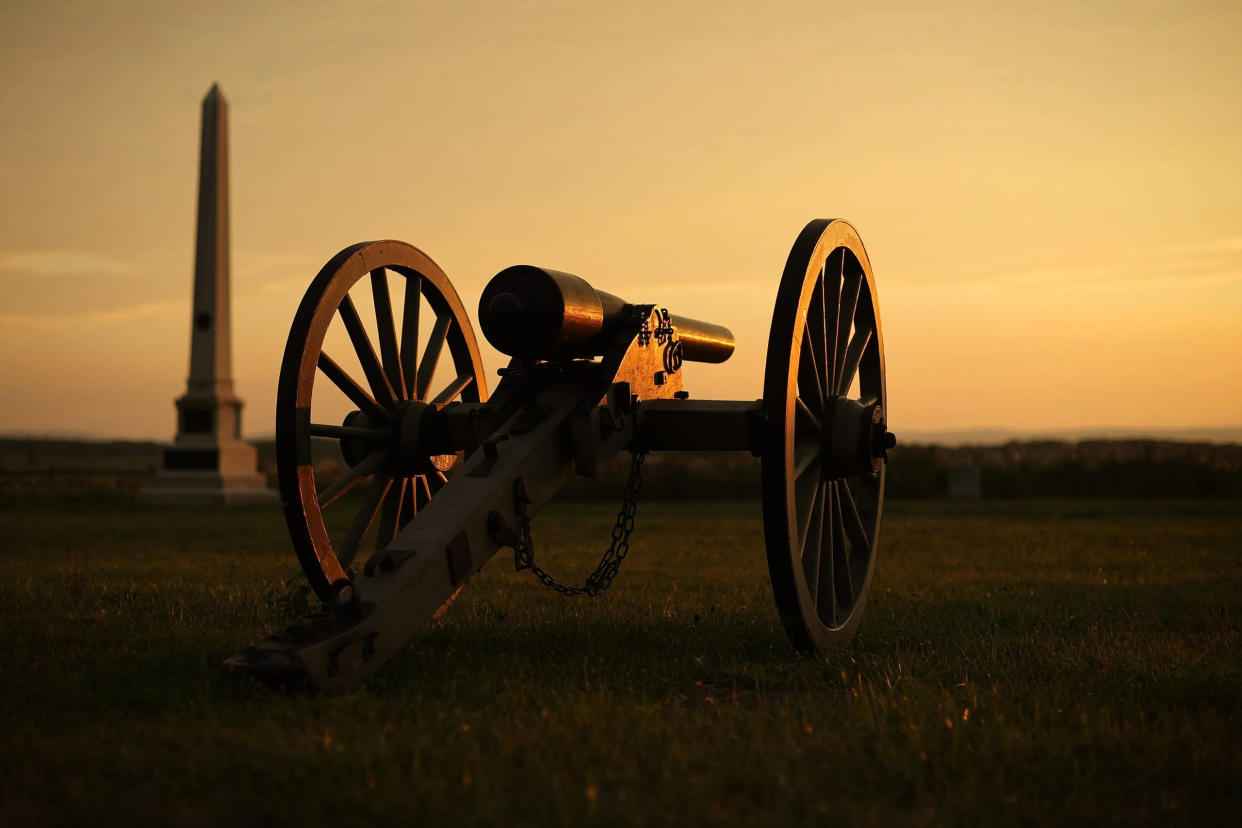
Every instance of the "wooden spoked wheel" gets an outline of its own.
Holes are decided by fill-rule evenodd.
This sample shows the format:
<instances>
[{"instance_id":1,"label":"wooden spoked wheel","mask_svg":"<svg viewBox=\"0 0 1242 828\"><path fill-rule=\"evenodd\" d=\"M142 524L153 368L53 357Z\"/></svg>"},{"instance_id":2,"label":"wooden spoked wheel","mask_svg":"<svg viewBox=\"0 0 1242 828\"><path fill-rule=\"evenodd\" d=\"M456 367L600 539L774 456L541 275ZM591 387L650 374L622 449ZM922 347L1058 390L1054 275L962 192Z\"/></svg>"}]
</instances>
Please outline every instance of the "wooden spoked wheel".
<instances>
[{"instance_id":1,"label":"wooden spoked wheel","mask_svg":"<svg viewBox=\"0 0 1242 828\"><path fill-rule=\"evenodd\" d=\"M432 454L419 445L419 420L425 411L456 401L481 402L488 398L481 356L465 308L443 271L420 250L399 241L379 241L350 246L331 259L316 276L298 308L287 343L279 377L276 431L279 484L287 523L297 556L314 590L326 601L347 581L365 546L380 550L444 486L458 457ZM315 463L325 440L336 442L346 467L319 484ZM375 311L369 320L377 338L373 341L358 307ZM347 513L327 521L325 511L334 507ZM336 423L321 415L323 410L336 415ZM325 347L337 350L331 357Z\"/></svg>"},{"instance_id":2,"label":"wooden spoked wheel","mask_svg":"<svg viewBox=\"0 0 1242 828\"><path fill-rule=\"evenodd\" d=\"M774 595L783 624L794 645L803 650L825 652L845 645L854 635L866 601L876 555L885 483L884 453L894 442L886 427L884 350L873 275L867 255L855 228L843 220L815 220L806 226L791 249L778 291L768 347L763 400L762 479L765 538Z\"/></svg>"}]
</instances>

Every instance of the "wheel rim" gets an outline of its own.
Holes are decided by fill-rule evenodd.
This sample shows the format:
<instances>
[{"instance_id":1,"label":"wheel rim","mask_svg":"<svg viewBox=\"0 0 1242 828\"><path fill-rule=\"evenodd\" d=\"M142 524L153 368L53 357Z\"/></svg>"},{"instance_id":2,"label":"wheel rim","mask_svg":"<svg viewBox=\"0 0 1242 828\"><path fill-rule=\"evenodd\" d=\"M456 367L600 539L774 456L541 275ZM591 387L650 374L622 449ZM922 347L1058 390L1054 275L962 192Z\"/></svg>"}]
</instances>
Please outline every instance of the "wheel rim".
<instances>
[{"instance_id":1,"label":"wheel rim","mask_svg":"<svg viewBox=\"0 0 1242 828\"><path fill-rule=\"evenodd\" d=\"M430 406L443 406L453 401L480 402L488 398L482 361L466 311L444 272L426 254L403 242L381 241L350 246L331 259L313 280L294 318L281 367L278 389L276 433L278 477L285 515L296 554L315 591L326 601L346 578L368 543L381 550L447 481L455 458L451 455L411 459L401 445L403 421ZM335 441L348 468L335 480L317 485L314 441ZM324 397L335 397L336 407L352 408L339 426L317 413L333 403ZM334 507L350 511L338 521L335 514L325 524L324 511ZM366 322L358 307L374 311ZM347 493L362 490L361 503Z\"/></svg>"},{"instance_id":2,"label":"wheel rim","mask_svg":"<svg viewBox=\"0 0 1242 828\"><path fill-rule=\"evenodd\" d=\"M884 350L874 279L867 254L853 226L841 220L816 220L807 225L793 246L779 288L769 340L763 403L764 422L762 468L765 538L774 594L781 619L792 642L802 650L821 652L842 646L853 637L866 603L877 547L885 484L884 453L892 436L887 434Z\"/></svg>"}]
</instances>

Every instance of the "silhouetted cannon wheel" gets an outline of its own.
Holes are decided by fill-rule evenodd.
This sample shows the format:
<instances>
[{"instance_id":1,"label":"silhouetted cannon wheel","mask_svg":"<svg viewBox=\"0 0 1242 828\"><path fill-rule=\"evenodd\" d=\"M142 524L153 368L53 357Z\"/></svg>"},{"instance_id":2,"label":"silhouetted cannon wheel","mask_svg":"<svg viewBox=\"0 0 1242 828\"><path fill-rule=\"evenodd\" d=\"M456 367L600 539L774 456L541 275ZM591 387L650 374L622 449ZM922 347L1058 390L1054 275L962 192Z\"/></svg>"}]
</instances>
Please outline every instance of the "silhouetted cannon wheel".
<instances>
[{"instance_id":1,"label":"silhouetted cannon wheel","mask_svg":"<svg viewBox=\"0 0 1242 828\"><path fill-rule=\"evenodd\" d=\"M842 220L815 220L806 226L791 249L778 291L768 345L763 401L762 482L766 548L774 594L782 622L792 642L802 650L823 652L846 645L852 637L862 615L874 566L885 486L885 452L894 443L886 428L884 350L873 275L868 257L854 227Z\"/></svg>"},{"instance_id":2,"label":"silhouetted cannon wheel","mask_svg":"<svg viewBox=\"0 0 1242 828\"><path fill-rule=\"evenodd\" d=\"M486 402L487 390L479 349L464 306L442 270L420 250L399 241L380 241L352 245L333 257L316 276L298 308L287 342L279 376L276 427L279 486L294 549L316 593L326 601L343 585L367 540L378 550L384 548L396 534L444 485L458 457L420 451L418 423L422 412L455 401ZM324 378L355 407L340 424L315 421L312 397ZM326 485L317 484L312 442L319 437L337 442L348 469ZM336 505L352 512L335 539L324 521L324 511ZM324 350L325 337L340 337L339 346L354 356L340 363ZM372 340L354 299L373 309L371 320L377 339ZM400 318L399 329L393 307L392 285L399 286ZM346 494L361 488L361 498ZM368 285L349 292L365 279Z\"/></svg>"}]
</instances>

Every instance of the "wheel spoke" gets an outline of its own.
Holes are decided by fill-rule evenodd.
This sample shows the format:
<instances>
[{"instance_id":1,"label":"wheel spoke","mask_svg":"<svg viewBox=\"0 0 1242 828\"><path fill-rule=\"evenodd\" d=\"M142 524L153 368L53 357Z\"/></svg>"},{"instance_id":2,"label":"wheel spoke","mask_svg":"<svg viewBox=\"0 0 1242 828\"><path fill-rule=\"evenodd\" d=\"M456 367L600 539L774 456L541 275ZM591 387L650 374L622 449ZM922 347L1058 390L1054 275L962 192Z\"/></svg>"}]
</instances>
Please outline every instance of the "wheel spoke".
<instances>
[{"instance_id":1,"label":"wheel spoke","mask_svg":"<svg viewBox=\"0 0 1242 828\"><path fill-rule=\"evenodd\" d=\"M395 405L397 397L381 366L373 346L354 305L351 298L346 293L338 309L339 314L344 322L360 364L375 398L385 404Z\"/></svg>"},{"instance_id":2,"label":"wheel spoke","mask_svg":"<svg viewBox=\"0 0 1242 828\"><path fill-rule=\"evenodd\" d=\"M406 279L403 308L402 330L399 356L402 368L403 381L406 391L406 399L413 399L416 395L415 391L418 348L419 319L421 300L421 287L422 277L416 274L409 274Z\"/></svg>"},{"instance_id":3,"label":"wheel spoke","mask_svg":"<svg viewBox=\"0 0 1242 828\"><path fill-rule=\"evenodd\" d=\"M340 439L358 439L376 442L387 442L390 437L390 431L386 429L370 429L355 427L312 423L309 427L310 436L317 437Z\"/></svg>"},{"instance_id":4,"label":"wheel spoke","mask_svg":"<svg viewBox=\"0 0 1242 828\"><path fill-rule=\"evenodd\" d=\"M355 558L367 531L374 519L392 483L392 479L385 476L375 476L361 507L355 516L342 546L337 552L337 559L342 569L347 569Z\"/></svg>"},{"instance_id":5,"label":"wheel spoke","mask_svg":"<svg viewBox=\"0 0 1242 828\"><path fill-rule=\"evenodd\" d=\"M844 362L854 316L856 310L862 276L860 271L853 269L843 273L840 313L837 328L836 357L836 365L833 375L838 378L842 376L844 369Z\"/></svg>"},{"instance_id":6,"label":"wheel spoke","mask_svg":"<svg viewBox=\"0 0 1242 828\"><path fill-rule=\"evenodd\" d=\"M426 475L419 475L414 478L416 504L418 509L424 508L430 500L432 496L428 480Z\"/></svg>"},{"instance_id":7,"label":"wheel spoke","mask_svg":"<svg viewBox=\"0 0 1242 828\"><path fill-rule=\"evenodd\" d=\"M822 511L827 483L821 479L817 479L809 501L806 505L806 520L800 520L799 535L799 547L802 555L805 559L809 539L813 537L815 528L822 522Z\"/></svg>"},{"instance_id":8,"label":"wheel spoke","mask_svg":"<svg viewBox=\"0 0 1242 828\"><path fill-rule=\"evenodd\" d=\"M471 374L466 376L458 377L431 400L430 405L433 407L440 407L457 397L474 382L474 378Z\"/></svg>"},{"instance_id":9,"label":"wheel spoke","mask_svg":"<svg viewBox=\"0 0 1242 828\"><path fill-rule=\"evenodd\" d=\"M813 430L819 434L822 430L818 416L808 407L801 397L796 397L796 416L800 419L797 420Z\"/></svg>"},{"instance_id":10,"label":"wheel spoke","mask_svg":"<svg viewBox=\"0 0 1242 828\"><path fill-rule=\"evenodd\" d=\"M333 360L325 352L321 351L317 361L318 368L361 410L374 421L381 422L392 420L392 414L386 409L381 406Z\"/></svg>"},{"instance_id":11,"label":"wheel spoke","mask_svg":"<svg viewBox=\"0 0 1242 828\"><path fill-rule=\"evenodd\" d=\"M819 464L821 459L821 452L818 443L814 444L800 452L795 449L795 465L793 478L796 480L800 479Z\"/></svg>"},{"instance_id":12,"label":"wheel spoke","mask_svg":"<svg viewBox=\"0 0 1242 828\"><path fill-rule=\"evenodd\" d=\"M880 500L879 477L856 475L840 482L849 487L849 493L857 510L869 548L874 542L874 531L876 527L876 516Z\"/></svg>"},{"instance_id":13,"label":"wheel spoke","mask_svg":"<svg viewBox=\"0 0 1242 828\"><path fill-rule=\"evenodd\" d=\"M824 481L816 476L797 483L796 502L795 506L798 524L799 550L805 550L809 530L817 511L816 505L822 498L822 490L824 486Z\"/></svg>"},{"instance_id":14,"label":"wheel spoke","mask_svg":"<svg viewBox=\"0 0 1242 828\"><path fill-rule=\"evenodd\" d=\"M370 272L371 283L383 369L399 399L406 399L406 391L397 340L387 274L383 267Z\"/></svg>"},{"instance_id":15,"label":"wheel spoke","mask_svg":"<svg viewBox=\"0 0 1242 828\"><path fill-rule=\"evenodd\" d=\"M406 478L392 479L390 488L384 498L375 540L375 552L380 552L391 542L400 526L400 513L405 498Z\"/></svg>"},{"instance_id":16,"label":"wheel spoke","mask_svg":"<svg viewBox=\"0 0 1242 828\"><path fill-rule=\"evenodd\" d=\"M348 491L363 478L379 469L389 456L387 451L380 450L369 455L317 495L317 499L321 509L329 506L342 495Z\"/></svg>"},{"instance_id":17,"label":"wheel spoke","mask_svg":"<svg viewBox=\"0 0 1242 828\"><path fill-rule=\"evenodd\" d=\"M836 394L843 397L847 394L857 372L862 356L874 333L874 328L868 324L860 327L856 326L855 333L848 346L843 363L843 370L839 375L836 387Z\"/></svg>"},{"instance_id":18,"label":"wheel spoke","mask_svg":"<svg viewBox=\"0 0 1242 828\"><path fill-rule=\"evenodd\" d=\"M403 516L402 525L413 519L418 513L418 499L416 494L417 482L417 477L405 478L405 492L403 496Z\"/></svg>"},{"instance_id":19,"label":"wheel spoke","mask_svg":"<svg viewBox=\"0 0 1242 828\"><path fill-rule=\"evenodd\" d=\"M438 360L450 326L453 320L452 316L447 313L438 317L434 326L418 369L416 384L416 399L424 400L433 380Z\"/></svg>"},{"instance_id":20,"label":"wheel spoke","mask_svg":"<svg viewBox=\"0 0 1242 828\"><path fill-rule=\"evenodd\" d=\"M856 554L865 554L870 549L870 541L849 486L847 480L843 479L838 482L839 499L842 508L844 528Z\"/></svg>"},{"instance_id":21,"label":"wheel spoke","mask_svg":"<svg viewBox=\"0 0 1242 828\"><path fill-rule=\"evenodd\" d=\"M813 292L807 312L805 337L809 340L815 363L816 372L821 384L822 391L827 392L831 389L830 377L831 365L827 360L826 344L824 284L821 272L821 278Z\"/></svg>"},{"instance_id":22,"label":"wheel spoke","mask_svg":"<svg viewBox=\"0 0 1242 828\"><path fill-rule=\"evenodd\" d=\"M812 600L816 599L817 587L821 562L821 549L823 541L823 512L826 501L826 484L821 484L817 489L811 512L811 517L807 525L807 531L802 537L801 557L805 577Z\"/></svg>"},{"instance_id":23,"label":"wheel spoke","mask_svg":"<svg viewBox=\"0 0 1242 828\"><path fill-rule=\"evenodd\" d=\"M804 329L798 366L798 386L799 396L807 400L813 411L821 414L825 409L825 400L824 391L818 367L815 363L814 351Z\"/></svg>"},{"instance_id":24,"label":"wheel spoke","mask_svg":"<svg viewBox=\"0 0 1242 828\"><path fill-rule=\"evenodd\" d=\"M824 325L826 366L830 388L837 375L835 369L837 358L837 334L839 323L842 275L845 256L843 250L837 249L826 259L823 277L823 289L825 321Z\"/></svg>"},{"instance_id":25,"label":"wheel spoke","mask_svg":"<svg viewBox=\"0 0 1242 828\"><path fill-rule=\"evenodd\" d=\"M831 626L835 623L836 609L836 593L834 587L836 546L834 534L831 528L834 523L835 504L832 495L832 481L825 485L825 503L821 513L819 562L815 581L807 584L819 617L826 625Z\"/></svg>"},{"instance_id":26,"label":"wheel spoke","mask_svg":"<svg viewBox=\"0 0 1242 828\"><path fill-rule=\"evenodd\" d=\"M833 565L836 599L839 606L847 609L853 604L855 595L848 551L846 547L841 505L838 486L832 485L833 511L832 531L833 537Z\"/></svg>"}]
</instances>

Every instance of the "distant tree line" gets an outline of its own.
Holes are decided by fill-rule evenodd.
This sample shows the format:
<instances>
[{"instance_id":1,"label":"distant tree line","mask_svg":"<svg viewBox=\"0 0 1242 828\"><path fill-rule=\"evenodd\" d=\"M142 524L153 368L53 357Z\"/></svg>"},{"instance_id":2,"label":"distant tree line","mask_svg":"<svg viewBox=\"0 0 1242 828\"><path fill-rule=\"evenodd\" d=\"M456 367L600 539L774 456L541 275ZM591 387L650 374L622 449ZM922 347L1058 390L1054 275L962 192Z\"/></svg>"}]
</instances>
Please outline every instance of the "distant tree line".
<instances>
[{"instance_id":1,"label":"distant tree line","mask_svg":"<svg viewBox=\"0 0 1242 828\"><path fill-rule=\"evenodd\" d=\"M932 498L948 496L951 471L965 466L977 469L981 498L1088 497L1242 497L1242 446L1146 440L1107 441L1094 440L1078 442L1012 442L997 446L948 447L935 445L900 446L890 453L886 483L887 496L898 498ZM644 466L643 495L661 499L747 499L760 497L760 460L745 453L693 454L666 453L650 456ZM629 455L621 455L596 478L574 478L563 493L565 498L590 499L619 498L629 466Z\"/></svg>"},{"instance_id":2,"label":"distant tree line","mask_svg":"<svg viewBox=\"0 0 1242 828\"><path fill-rule=\"evenodd\" d=\"M1148 440L1092 440L1077 442L1011 442L996 446L902 445L891 452L887 475L887 496L898 498L933 498L947 496L951 474L960 469L976 469L981 498L1078 497L1242 497L1242 445ZM148 442L109 442L0 438L0 493L14 500L76 498L108 493L123 498L135 493L158 464L159 445ZM747 453L661 453L648 456L643 469L643 497L663 500L751 500L761 497L760 461ZM619 501L629 467L629 454L622 454L606 465L597 478L574 477L560 494L563 499ZM316 441L314 459L318 477L325 482L344 472L345 465L332 441ZM258 443L261 469L275 486L275 446L270 441Z\"/></svg>"},{"instance_id":3,"label":"distant tree line","mask_svg":"<svg viewBox=\"0 0 1242 828\"><path fill-rule=\"evenodd\" d=\"M1011 442L998 446L961 446L916 445L900 447L893 453L887 491L894 497L934 497L946 493L949 474L954 467L973 466L979 470L980 495L985 498L1062 497L1242 497L1242 445L1145 440L1091 440L1076 442Z\"/></svg>"}]
</instances>

